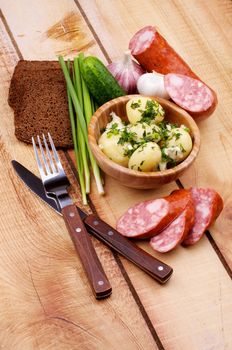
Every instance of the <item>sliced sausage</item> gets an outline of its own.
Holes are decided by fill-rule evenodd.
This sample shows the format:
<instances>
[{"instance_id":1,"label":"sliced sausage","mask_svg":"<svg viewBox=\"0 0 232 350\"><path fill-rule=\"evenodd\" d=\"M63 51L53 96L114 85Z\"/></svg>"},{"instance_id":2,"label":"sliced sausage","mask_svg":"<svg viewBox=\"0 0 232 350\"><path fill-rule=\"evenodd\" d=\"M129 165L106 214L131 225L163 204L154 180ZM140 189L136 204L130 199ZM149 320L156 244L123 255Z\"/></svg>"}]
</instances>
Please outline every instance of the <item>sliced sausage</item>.
<instances>
[{"instance_id":1,"label":"sliced sausage","mask_svg":"<svg viewBox=\"0 0 232 350\"><path fill-rule=\"evenodd\" d=\"M119 219L116 226L118 231L123 235L128 237L135 238L149 238L157 234L161 231L173 221L185 208L188 203L189 199L189 191L183 189L175 192L168 196L160 199L150 200L139 203L132 207L127 210Z\"/></svg>"},{"instance_id":2,"label":"sliced sausage","mask_svg":"<svg viewBox=\"0 0 232 350\"><path fill-rule=\"evenodd\" d=\"M195 217L194 224L192 228L189 232L187 236L184 240L182 244L187 246L192 245L199 241L205 232L213 222L214 222L221 212L223 208L223 201L219 194L215 191L211 189L196 188L192 188L191 191L192 196L195 208Z\"/></svg>"},{"instance_id":3,"label":"sliced sausage","mask_svg":"<svg viewBox=\"0 0 232 350\"><path fill-rule=\"evenodd\" d=\"M182 108L189 112L192 116L199 117L204 117L208 116L213 113L216 107L215 97L211 89L202 82L196 79L191 78L185 75L171 73L164 76L164 81L165 87L171 99L178 105Z\"/></svg>"},{"instance_id":4,"label":"sliced sausage","mask_svg":"<svg viewBox=\"0 0 232 350\"><path fill-rule=\"evenodd\" d=\"M170 251L177 247L185 238L192 227L194 223L194 204L191 198L185 210L167 227L163 231L157 235L151 238L150 243L151 246L154 250L162 253Z\"/></svg>"},{"instance_id":5,"label":"sliced sausage","mask_svg":"<svg viewBox=\"0 0 232 350\"><path fill-rule=\"evenodd\" d=\"M173 73L178 74L185 75L194 79L203 84L201 80L191 69L187 64L158 32L154 26L148 26L143 28L134 35L130 41L129 48L132 54L145 70L152 72L154 70L163 74ZM205 84L201 91L204 91L204 100L199 103L191 104L192 112L189 108L188 110L195 119L204 119L213 113L217 105L217 96L215 92ZM189 85L185 83L185 96L188 96L188 102L189 102L190 92L189 94L186 89ZM179 100L181 99L182 105L184 100L182 95L181 97L179 93ZM198 89L197 97L200 97L200 90ZM188 107L190 107L189 103L188 103Z\"/></svg>"}]
</instances>

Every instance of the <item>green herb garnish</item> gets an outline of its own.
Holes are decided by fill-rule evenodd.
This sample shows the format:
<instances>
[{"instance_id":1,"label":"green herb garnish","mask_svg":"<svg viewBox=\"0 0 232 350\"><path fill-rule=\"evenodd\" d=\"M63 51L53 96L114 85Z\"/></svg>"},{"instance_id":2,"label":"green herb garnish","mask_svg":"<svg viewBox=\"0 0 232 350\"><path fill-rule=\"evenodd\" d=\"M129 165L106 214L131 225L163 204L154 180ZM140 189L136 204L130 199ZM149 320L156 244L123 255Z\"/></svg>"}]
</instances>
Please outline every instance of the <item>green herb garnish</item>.
<instances>
[{"instance_id":1,"label":"green herb garnish","mask_svg":"<svg viewBox=\"0 0 232 350\"><path fill-rule=\"evenodd\" d=\"M145 108L145 110L139 110L141 113L142 119L141 117L141 122L145 122L149 124L158 116L164 116L165 112L163 108L157 101L151 100L147 100Z\"/></svg>"},{"instance_id":2,"label":"green herb garnish","mask_svg":"<svg viewBox=\"0 0 232 350\"><path fill-rule=\"evenodd\" d=\"M165 148L162 148L161 151L162 161L165 162L169 162L173 160L165 153Z\"/></svg>"},{"instance_id":3,"label":"green herb garnish","mask_svg":"<svg viewBox=\"0 0 232 350\"><path fill-rule=\"evenodd\" d=\"M140 99L136 102L132 102L131 104L131 108L134 109L139 108L141 105L141 100Z\"/></svg>"},{"instance_id":4,"label":"green herb garnish","mask_svg":"<svg viewBox=\"0 0 232 350\"><path fill-rule=\"evenodd\" d=\"M185 153L186 151L183 146L182 144L179 144L180 149L182 153Z\"/></svg>"},{"instance_id":5,"label":"green herb garnish","mask_svg":"<svg viewBox=\"0 0 232 350\"><path fill-rule=\"evenodd\" d=\"M124 145L126 143L131 143L133 147L134 142L135 143L136 143L135 139L137 134L134 132L129 131L127 128L125 128L121 131L120 136L118 143L119 144Z\"/></svg>"},{"instance_id":6,"label":"green herb garnish","mask_svg":"<svg viewBox=\"0 0 232 350\"><path fill-rule=\"evenodd\" d=\"M173 134L175 135L173 135L175 138L177 140L181 137L181 133L177 133L179 132Z\"/></svg>"},{"instance_id":7,"label":"green herb garnish","mask_svg":"<svg viewBox=\"0 0 232 350\"><path fill-rule=\"evenodd\" d=\"M107 138L109 138L113 135L117 135L119 134L118 123L113 123L109 129L108 128L107 134Z\"/></svg>"}]
</instances>

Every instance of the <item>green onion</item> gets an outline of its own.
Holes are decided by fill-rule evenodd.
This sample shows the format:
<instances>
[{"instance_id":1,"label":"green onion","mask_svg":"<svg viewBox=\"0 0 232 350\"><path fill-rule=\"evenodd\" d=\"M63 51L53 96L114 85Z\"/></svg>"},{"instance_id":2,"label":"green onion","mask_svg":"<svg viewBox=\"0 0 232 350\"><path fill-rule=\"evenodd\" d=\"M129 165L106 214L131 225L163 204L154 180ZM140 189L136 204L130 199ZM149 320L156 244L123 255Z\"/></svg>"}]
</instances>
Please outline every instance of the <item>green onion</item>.
<instances>
[{"instance_id":1,"label":"green onion","mask_svg":"<svg viewBox=\"0 0 232 350\"><path fill-rule=\"evenodd\" d=\"M86 148L84 137L81 131L81 127L79 119L77 114L77 120L76 118L77 124L77 138L79 142L80 155L81 155L83 163L84 173L85 177L85 181L86 193L90 193L90 175L88 163L88 151ZM77 95L82 111L83 113L83 106L84 104L82 90L82 81L79 66L79 62L78 58L74 58L74 67L75 83L75 87Z\"/></svg>"},{"instance_id":2,"label":"green onion","mask_svg":"<svg viewBox=\"0 0 232 350\"><path fill-rule=\"evenodd\" d=\"M88 125L93 114L91 99L89 92L89 91L83 78L82 76L81 78L81 82L83 94L84 113L87 125ZM80 53L79 56L79 68L80 66L81 65L84 58L84 54L82 53Z\"/></svg>"},{"instance_id":3,"label":"green onion","mask_svg":"<svg viewBox=\"0 0 232 350\"><path fill-rule=\"evenodd\" d=\"M74 107L79 119L83 135L85 139L86 142L88 137L87 131L87 128L82 110L73 84L71 79L67 68L63 57L61 56L59 56L59 62L63 71L64 75L67 85L67 87L71 96Z\"/></svg>"},{"instance_id":4,"label":"green onion","mask_svg":"<svg viewBox=\"0 0 232 350\"><path fill-rule=\"evenodd\" d=\"M70 121L71 125L72 135L73 140L75 157L77 165L78 171L79 180L81 189L82 197L83 204L86 205L87 203L87 199L86 195L85 184L83 174L83 169L82 158L80 157L79 150L80 148L77 141L76 134L76 127L74 114L72 102L70 94L68 88L67 91L68 102ZM68 69L70 72L70 62L68 59Z\"/></svg>"},{"instance_id":5,"label":"green onion","mask_svg":"<svg viewBox=\"0 0 232 350\"><path fill-rule=\"evenodd\" d=\"M104 189L103 189L101 177L99 168L95 160L89 147L88 140L87 126L88 120L88 115L85 120L83 112L91 109L91 117L92 115L91 100L87 98L89 94L88 89L83 92L83 111L82 112L82 105L78 99L77 93L70 77L70 75L64 60L62 56L59 56L59 62L63 71L69 93L71 97L75 111L76 112L79 126L78 130L81 130L83 138L87 148L88 152L96 183L98 190L99 194L104 194ZM75 79L76 79L75 83L77 90L80 89L80 86L77 86L77 71L75 71ZM82 150L81 145L79 138L79 133L78 135L78 148ZM87 96L84 98L84 94ZM82 158L83 160L83 153Z\"/></svg>"},{"instance_id":6,"label":"green onion","mask_svg":"<svg viewBox=\"0 0 232 350\"><path fill-rule=\"evenodd\" d=\"M79 66L79 58L77 57L75 57L73 63L74 68L75 84L75 85L77 96L83 113L83 100L82 87L80 71Z\"/></svg>"}]
</instances>

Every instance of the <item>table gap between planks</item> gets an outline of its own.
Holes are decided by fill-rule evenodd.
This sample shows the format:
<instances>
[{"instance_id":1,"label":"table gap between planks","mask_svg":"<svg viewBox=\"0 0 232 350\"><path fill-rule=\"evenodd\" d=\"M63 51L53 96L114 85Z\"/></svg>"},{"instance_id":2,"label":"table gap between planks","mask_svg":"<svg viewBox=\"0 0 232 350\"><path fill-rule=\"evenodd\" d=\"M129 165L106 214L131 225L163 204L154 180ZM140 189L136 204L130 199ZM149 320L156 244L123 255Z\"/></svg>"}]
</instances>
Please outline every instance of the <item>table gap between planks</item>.
<instances>
[{"instance_id":1,"label":"table gap between planks","mask_svg":"<svg viewBox=\"0 0 232 350\"><path fill-rule=\"evenodd\" d=\"M229 120L231 82L228 77L229 59L232 50L228 44L231 32L230 17L232 7L229 1L163 1L85 1L30 1L24 0L17 2L11 1L0 1L2 13L1 18L1 100L1 180L2 184L1 249L2 265L0 269L1 281L1 300L5 303L0 317L1 327L0 336L2 347L8 349L80 349L116 349L119 345L123 349L228 349L232 348L231 287L230 277L232 263L231 250L231 206L230 202L231 182L231 149L230 134L231 126ZM60 53L72 58L79 43L75 36L68 40L48 37L47 32L51 27L64 25L71 15L75 31L79 25L86 34L90 46L85 53L96 55L105 62L119 58L127 47L130 38L136 30L148 24L155 24L171 43L186 59L200 76L218 91L220 102L217 110L211 118L199 124L202 137L201 152L195 164L180 180L185 188L194 185L214 188L221 193L225 201L225 210L208 235L195 247L188 249L180 248L168 254L156 256L174 267L174 276L165 286L161 286L128 261L116 255L94 239L94 244L113 287L113 295L105 301L96 302L92 295L78 259L67 235L61 218L49 210L24 188L13 173L9 163L12 158L19 160L36 173L36 168L31 147L18 142L13 135L13 113L7 105L7 96L11 75L19 58L35 60L54 59ZM91 202L98 214L114 227L117 218L132 204L141 200L159 197L178 187L173 183L158 190L140 191L125 188L107 175L106 180L106 195L100 198L92 182ZM73 185L73 196L80 205L79 188L68 161L74 155L70 151L68 155L61 153ZM140 246L154 255L146 242L141 242ZM5 213L10 206L14 211ZM209 155L209 149L216 149Z\"/></svg>"}]
</instances>

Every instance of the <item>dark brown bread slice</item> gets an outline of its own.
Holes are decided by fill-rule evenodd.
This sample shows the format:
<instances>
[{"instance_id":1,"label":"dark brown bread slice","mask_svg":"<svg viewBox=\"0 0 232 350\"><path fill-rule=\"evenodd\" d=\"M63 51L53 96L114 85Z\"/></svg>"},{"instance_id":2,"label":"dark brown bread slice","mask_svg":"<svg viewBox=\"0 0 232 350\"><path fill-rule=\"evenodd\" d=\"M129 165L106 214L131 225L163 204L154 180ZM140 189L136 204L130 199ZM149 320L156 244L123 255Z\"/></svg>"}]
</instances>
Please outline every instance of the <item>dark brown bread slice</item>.
<instances>
[{"instance_id":1,"label":"dark brown bread slice","mask_svg":"<svg viewBox=\"0 0 232 350\"><path fill-rule=\"evenodd\" d=\"M31 144L31 137L40 134L50 132L57 147L71 148L73 145L68 109L68 104L66 90L66 84L58 62L52 61L20 61L15 69L11 82L8 100L9 104L14 110L15 134L18 139Z\"/></svg>"},{"instance_id":2,"label":"dark brown bread slice","mask_svg":"<svg viewBox=\"0 0 232 350\"><path fill-rule=\"evenodd\" d=\"M9 94L9 105L13 107L18 105L17 99L18 95L23 95L26 86L31 79L34 83L39 82L46 82L50 80L55 80L60 77L61 81L64 81L59 65L58 61L30 61L20 60L15 68L11 83Z\"/></svg>"}]
</instances>

